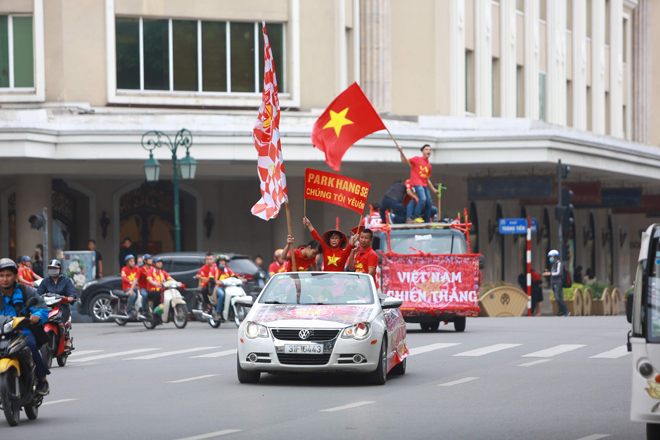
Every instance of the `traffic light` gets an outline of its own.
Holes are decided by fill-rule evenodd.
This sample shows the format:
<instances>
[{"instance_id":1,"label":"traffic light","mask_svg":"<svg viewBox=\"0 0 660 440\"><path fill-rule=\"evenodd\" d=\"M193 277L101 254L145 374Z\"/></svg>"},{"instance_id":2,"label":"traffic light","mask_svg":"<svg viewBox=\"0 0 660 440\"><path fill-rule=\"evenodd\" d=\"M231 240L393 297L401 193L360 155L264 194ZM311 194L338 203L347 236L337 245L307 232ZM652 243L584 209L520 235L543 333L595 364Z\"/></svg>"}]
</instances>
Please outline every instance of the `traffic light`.
<instances>
[{"instance_id":1,"label":"traffic light","mask_svg":"<svg viewBox=\"0 0 660 440\"><path fill-rule=\"evenodd\" d=\"M560 173L562 179L566 179L568 175L570 172L570 166L566 165L563 165L559 164L558 167L558 173Z\"/></svg>"},{"instance_id":2,"label":"traffic light","mask_svg":"<svg viewBox=\"0 0 660 440\"><path fill-rule=\"evenodd\" d=\"M572 190L565 188L562 191L562 196L560 201L560 205L564 210L562 220L562 226L564 230L569 230L574 222L573 216L573 212L574 206L570 203L570 199L572 198L574 194Z\"/></svg>"}]
</instances>

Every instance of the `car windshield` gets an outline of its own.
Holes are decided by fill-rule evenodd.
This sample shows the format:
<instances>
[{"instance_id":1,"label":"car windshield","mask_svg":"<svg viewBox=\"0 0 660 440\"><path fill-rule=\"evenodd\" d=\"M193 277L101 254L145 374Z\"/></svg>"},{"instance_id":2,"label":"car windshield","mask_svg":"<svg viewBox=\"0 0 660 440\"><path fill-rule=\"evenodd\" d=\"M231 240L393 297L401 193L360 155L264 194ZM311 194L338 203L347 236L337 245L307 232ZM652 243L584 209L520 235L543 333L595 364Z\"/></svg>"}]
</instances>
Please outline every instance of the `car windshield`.
<instances>
[{"instance_id":1,"label":"car windshield","mask_svg":"<svg viewBox=\"0 0 660 440\"><path fill-rule=\"evenodd\" d=\"M465 240L462 235L446 231L418 230L412 230L403 232L392 232L390 239L392 252L400 254L416 254L420 251L425 253L445 255L446 254L462 254L467 253L467 249ZM385 242L385 248L388 246Z\"/></svg>"},{"instance_id":2,"label":"car windshield","mask_svg":"<svg viewBox=\"0 0 660 440\"><path fill-rule=\"evenodd\" d=\"M365 276L348 273L285 273L275 275L269 283L258 301L265 304L312 304L321 305L374 304L374 297L370 280Z\"/></svg>"},{"instance_id":3,"label":"car windshield","mask_svg":"<svg viewBox=\"0 0 660 440\"><path fill-rule=\"evenodd\" d=\"M258 272L258 268L256 264L251 260L247 258L235 258L230 260L228 264L229 267L233 272L243 274L248 274L252 275Z\"/></svg>"}]
</instances>

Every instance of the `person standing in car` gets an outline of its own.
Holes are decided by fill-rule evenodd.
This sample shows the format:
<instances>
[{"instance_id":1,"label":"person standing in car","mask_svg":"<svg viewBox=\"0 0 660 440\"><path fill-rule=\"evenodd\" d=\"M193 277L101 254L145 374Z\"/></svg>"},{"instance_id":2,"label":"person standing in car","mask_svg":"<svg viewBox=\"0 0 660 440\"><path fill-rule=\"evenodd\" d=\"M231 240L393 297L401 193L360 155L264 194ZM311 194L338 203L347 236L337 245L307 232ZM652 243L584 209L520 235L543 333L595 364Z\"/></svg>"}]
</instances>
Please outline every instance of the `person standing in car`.
<instances>
[{"instance_id":1,"label":"person standing in car","mask_svg":"<svg viewBox=\"0 0 660 440\"><path fill-rule=\"evenodd\" d=\"M270 278L271 277L277 273L284 271L284 264L279 261L279 257L280 257L283 251L283 249L277 249L274 253L274 261L270 264L268 270Z\"/></svg>"},{"instance_id":2,"label":"person standing in car","mask_svg":"<svg viewBox=\"0 0 660 440\"><path fill-rule=\"evenodd\" d=\"M42 297L45 293L54 293L66 297L69 304L74 302L77 297L75 287L71 279L61 273L62 266L60 261L54 259L49 262L47 276L38 287L37 294ZM70 309L68 304L61 304L62 318L62 322L67 322L71 315ZM68 334L66 334L65 347L68 351L74 349Z\"/></svg>"}]
</instances>

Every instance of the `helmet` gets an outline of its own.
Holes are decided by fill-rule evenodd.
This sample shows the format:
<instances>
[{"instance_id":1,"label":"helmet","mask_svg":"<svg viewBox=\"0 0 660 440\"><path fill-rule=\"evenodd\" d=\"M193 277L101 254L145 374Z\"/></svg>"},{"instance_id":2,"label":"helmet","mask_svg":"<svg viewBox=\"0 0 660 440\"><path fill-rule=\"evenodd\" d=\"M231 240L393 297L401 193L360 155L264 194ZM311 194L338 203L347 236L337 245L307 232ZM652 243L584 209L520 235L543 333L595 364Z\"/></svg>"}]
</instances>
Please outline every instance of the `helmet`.
<instances>
[{"instance_id":1,"label":"helmet","mask_svg":"<svg viewBox=\"0 0 660 440\"><path fill-rule=\"evenodd\" d=\"M29 256L25 255L20 258L20 262L30 262L31 260L31 258Z\"/></svg>"},{"instance_id":2,"label":"helmet","mask_svg":"<svg viewBox=\"0 0 660 440\"><path fill-rule=\"evenodd\" d=\"M281 255L283 251L283 249L277 249L274 254L275 257L277 257Z\"/></svg>"},{"instance_id":3,"label":"helmet","mask_svg":"<svg viewBox=\"0 0 660 440\"><path fill-rule=\"evenodd\" d=\"M128 260L133 259L135 259L135 256L132 254L127 254L125 258L125 262L128 262Z\"/></svg>"},{"instance_id":4,"label":"helmet","mask_svg":"<svg viewBox=\"0 0 660 440\"><path fill-rule=\"evenodd\" d=\"M152 257L152 262L155 263L162 261L160 257L156 256L154 257Z\"/></svg>"},{"instance_id":5,"label":"helmet","mask_svg":"<svg viewBox=\"0 0 660 440\"><path fill-rule=\"evenodd\" d=\"M54 259L49 262L48 267L55 267L61 270L62 269L62 265L60 261L56 259Z\"/></svg>"},{"instance_id":6,"label":"helmet","mask_svg":"<svg viewBox=\"0 0 660 440\"><path fill-rule=\"evenodd\" d=\"M16 264L12 259L8 258L3 258L1 259L0 260L0 271L7 269L11 270L14 274L18 274L18 269Z\"/></svg>"},{"instance_id":7,"label":"helmet","mask_svg":"<svg viewBox=\"0 0 660 440\"><path fill-rule=\"evenodd\" d=\"M218 256L216 258L216 264L220 261L222 260L227 261L231 260L230 259L226 254L218 254Z\"/></svg>"},{"instance_id":8,"label":"helmet","mask_svg":"<svg viewBox=\"0 0 660 440\"><path fill-rule=\"evenodd\" d=\"M558 251L553 249L553 250L550 251L547 255L548 257L552 257L552 256L556 257L560 256L559 255Z\"/></svg>"},{"instance_id":9,"label":"helmet","mask_svg":"<svg viewBox=\"0 0 660 440\"><path fill-rule=\"evenodd\" d=\"M145 261L149 259L153 258L152 255L147 253L148 254L144 254L142 258L143 258L143 261Z\"/></svg>"}]
</instances>

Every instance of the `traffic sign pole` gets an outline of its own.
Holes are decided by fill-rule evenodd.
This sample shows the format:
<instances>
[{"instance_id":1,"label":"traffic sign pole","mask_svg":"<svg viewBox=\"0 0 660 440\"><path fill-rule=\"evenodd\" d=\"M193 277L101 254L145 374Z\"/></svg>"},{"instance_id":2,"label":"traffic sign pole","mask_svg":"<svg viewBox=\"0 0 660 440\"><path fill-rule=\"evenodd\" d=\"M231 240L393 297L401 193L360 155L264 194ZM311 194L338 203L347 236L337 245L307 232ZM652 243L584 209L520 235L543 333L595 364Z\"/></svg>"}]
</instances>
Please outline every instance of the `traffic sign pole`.
<instances>
[{"instance_id":1,"label":"traffic sign pole","mask_svg":"<svg viewBox=\"0 0 660 440\"><path fill-rule=\"evenodd\" d=\"M527 240L526 247L527 276L527 292L528 300L527 315L532 317L531 303L532 287L531 264L531 236L532 232L531 225L531 218L527 216L527 229L526 236Z\"/></svg>"}]
</instances>

